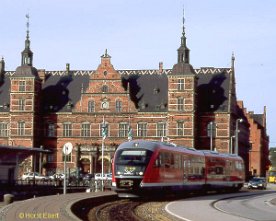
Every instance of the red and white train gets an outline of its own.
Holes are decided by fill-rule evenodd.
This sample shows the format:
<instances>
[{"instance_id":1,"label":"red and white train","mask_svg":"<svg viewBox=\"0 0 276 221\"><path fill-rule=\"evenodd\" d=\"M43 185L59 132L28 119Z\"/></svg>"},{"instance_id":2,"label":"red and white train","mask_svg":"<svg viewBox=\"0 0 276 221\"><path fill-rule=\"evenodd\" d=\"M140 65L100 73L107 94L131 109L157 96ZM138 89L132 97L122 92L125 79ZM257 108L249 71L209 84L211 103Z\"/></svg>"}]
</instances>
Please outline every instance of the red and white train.
<instances>
[{"instance_id":1,"label":"red and white train","mask_svg":"<svg viewBox=\"0 0 276 221\"><path fill-rule=\"evenodd\" d=\"M173 144L155 141L136 140L128 142L122 143L115 152L112 168L112 188L122 197L129 197L138 196L145 193L163 190L184 191L229 189L238 191L243 186L245 178L244 163L240 156L231 154L224 154L212 151L198 150L173 145Z\"/></svg>"}]
</instances>

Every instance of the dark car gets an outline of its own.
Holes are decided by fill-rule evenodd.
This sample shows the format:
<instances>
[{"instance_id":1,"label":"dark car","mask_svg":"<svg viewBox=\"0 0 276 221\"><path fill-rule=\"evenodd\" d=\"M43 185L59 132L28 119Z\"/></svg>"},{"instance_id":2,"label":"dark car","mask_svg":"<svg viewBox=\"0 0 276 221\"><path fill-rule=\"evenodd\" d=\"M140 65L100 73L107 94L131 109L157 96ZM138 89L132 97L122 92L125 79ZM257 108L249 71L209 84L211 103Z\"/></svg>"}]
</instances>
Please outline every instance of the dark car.
<instances>
[{"instance_id":1,"label":"dark car","mask_svg":"<svg viewBox=\"0 0 276 221\"><path fill-rule=\"evenodd\" d=\"M252 178L250 181L249 179L248 185L248 189L266 189L267 185L266 178L260 177L256 177Z\"/></svg>"},{"instance_id":2,"label":"dark car","mask_svg":"<svg viewBox=\"0 0 276 221\"><path fill-rule=\"evenodd\" d=\"M90 181L93 177L94 179L94 174L93 174L87 173L89 174L85 174L83 177L84 182L85 181Z\"/></svg>"}]
</instances>

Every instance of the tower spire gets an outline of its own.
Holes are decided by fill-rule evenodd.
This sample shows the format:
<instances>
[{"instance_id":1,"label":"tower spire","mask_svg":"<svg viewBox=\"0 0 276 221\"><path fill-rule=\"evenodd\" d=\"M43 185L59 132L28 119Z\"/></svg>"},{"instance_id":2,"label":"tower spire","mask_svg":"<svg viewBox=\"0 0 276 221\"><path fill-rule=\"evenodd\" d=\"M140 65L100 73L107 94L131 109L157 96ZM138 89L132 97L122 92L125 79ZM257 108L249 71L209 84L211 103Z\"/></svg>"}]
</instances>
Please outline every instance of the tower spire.
<instances>
[{"instance_id":1,"label":"tower spire","mask_svg":"<svg viewBox=\"0 0 276 221\"><path fill-rule=\"evenodd\" d=\"M181 44L182 46L186 45L186 41L185 30L185 17L184 4L183 7L183 19L182 24L183 22L182 27L182 31Z\"/></svg>"},{"instance_id":2,"label":"tower spire","mask_svg":"<svg viewBox=\"0 0 276 221\"><path fill-rule=\"evenodd\" d=\"M183 8L183 12L182 25L182 29L181 44L180 48L178 50L178 63L185 63L189 64L190 60L189 62L189 50L186 44L185 26L185 18L184 5Z\"/></svg>"},{"instance_id":3,"label":"tower spire","mask_svg":"<svg viewBox=\"0 0 276 221\"><path fill-rule=\"evenodd\" d=\"M29 18L30 18L29 14L26 14L27 21L26 24L27 29L26 32L25 49L22 52L22 58L21 65L27 65L32 66L33 53L32 52L30 49L30 46L29 31L30 33L29 29L30 25Z\"/></svg>"}]
</instances>

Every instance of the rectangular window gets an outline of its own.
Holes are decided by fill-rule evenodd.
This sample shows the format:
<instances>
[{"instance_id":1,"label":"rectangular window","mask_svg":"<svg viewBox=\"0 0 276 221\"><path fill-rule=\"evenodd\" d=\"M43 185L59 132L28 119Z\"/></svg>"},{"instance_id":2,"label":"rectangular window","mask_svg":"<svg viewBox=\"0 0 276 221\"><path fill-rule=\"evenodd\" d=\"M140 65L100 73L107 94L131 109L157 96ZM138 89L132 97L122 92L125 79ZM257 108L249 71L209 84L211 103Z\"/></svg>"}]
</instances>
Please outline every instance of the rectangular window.
<instances>
[{"instance_id":1,"label":"rectangular window","mask_svg":"<svg viewBox=\"0 0 276 221\"><path fill-rule=\"evenodd\" d=\"M70 123L64 123L63 126L63 135L64 137L68 137L72 136L72 124Z\"/></svg>"},{"instance_id":2,"label":"rectangular window","mask_svg":"<svg viewBox=\"0 0 276 221\"><path fill-rule=\"evenodd\" d=\"M180 121L178 122L177 123L177 135L179 136L183 136L184 134L184 128L183 130L184 126L184 122Z\"/></svg>"},{"instance_id":3,"label":"rectangular window","mask_svg":"<svg viewBox=\"0 0 276 221\"><path fill-rule=\"evenodd\" d=\"M161 122L157 123L157 132L156 136L161 137L166 137L166 123L164 122Z\"/></svg>"},{"instance_id":4,"label":"rectangular window","mask_svg":"<svg viewBox=\"0 0 276 221\"><path fill-rule=\"evenodd\" d=\"M178 79L178 84L177 82L178 90L179 91L184 91L184 79Z\"/></svg>"},{"instance_id":5,"label":"rectangular window","mask_svg":"<svg viewBox=\"0 0 276 221\"><path fill-rule=\"evenodd\" d=\"M7 123L0 123L0 137L7 137L8 136Z\"/></svg>"},{"instance_id":6,"label":"rectangular window","mask_svg":"<svg viewBox=\"0 0 276 221\"><path fill-rule=\"evenodd\" d=\"M178 111L183 111L184 109L184 99L182 98L178 98L177 101L177 107Z\"/></svg>"},{"instance_id":7,"label":"rectangular window","mask_svg":"<svg viewBox=\"0 0 276 221\"><path fill-rule=\"evenodd\" d=\"M47 154L47 162L55 162L55 155L53 154Z\"/></svg>"},{"instance_id":8,"label":"rectangular window","mask_svg":"<svg viewBox=\"0 0 276 221\"><path fill-rule=\"evenodd\" d=\"M19 104L19 109L20 111L24 111L25 109L25 100L24 99L20 99L18 100Z\"/></svg>"},{"instance_id":9,"label":"rectangular window","mask_svg":"<svg viewBox=\"0 0 276 221\"><path fill-rule=\"evenodd\" d=\"M83 123L82 125L81 132L81 136L84 137L90 137L90 123Z\"/></svg>"},{"instance_id":10,"label":"rectangular window","mask_svg":"<svg viewBox=\"0 0 276 221\"><path fill-rule=\"evenodd\" d=\"M128 127L129 127L128 123L120 123L119 126L119 137L127 137L128 135Z\"/></svg>"},{"instance_id":11,"label":"rectangular window","mask_svg":"<svg viewBox=\"0 0 276 221\"><path fill-rule=\"evenodd\" d=\"M49 123L47 126L47 136L50 137L55 137L56 136L56 132L55 125L54 123Z\"/></svg>"},{"instance_id":12,"label":"rectangular window","mask_svg":"<svg viewBox=\"0 0 276 221\"><path fill-rule=\"evenodd\" d=\"M24 81L19 81L19 91L21 92L26 91L26 82Z\"/></svg>"},{"instance_id":13,"label":"rectangular window","mask_svg":"<svg viewBox=\"0 0 276 221\"><path fill-rule=\"evenodd\" d=\"M25 122L18 122L18 136L24 136L25 134Z\"/></svg>"},{"instance_id":14,"label":"rectangular window","mask_svg":"<svg viewBox=\"0 0 276 221\"><path fill-rule=\"evenodd\" d=\"M147 135L147 124L145 123L138 123L137 128L137 136L140 137L146 137Z\"/></svg>"}]
</instances>

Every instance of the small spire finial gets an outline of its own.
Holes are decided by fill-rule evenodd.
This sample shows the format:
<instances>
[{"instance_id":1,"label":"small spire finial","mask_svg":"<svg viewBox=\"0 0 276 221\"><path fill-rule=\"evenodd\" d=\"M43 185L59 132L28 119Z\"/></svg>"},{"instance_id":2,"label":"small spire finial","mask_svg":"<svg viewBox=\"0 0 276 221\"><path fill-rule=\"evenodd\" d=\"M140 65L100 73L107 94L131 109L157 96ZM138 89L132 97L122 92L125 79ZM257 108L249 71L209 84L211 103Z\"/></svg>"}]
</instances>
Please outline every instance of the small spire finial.
<instances>
[{"instance_id":1,"label":"small spire finial","mask_svg":"<svg viewBox=\"0 0 276 221\"><path fill-rule=\"evenodd\" d=\"M29 37L29 25L30 27L29 18L30 18L29 14L26 14L27 21L26 25L27 29L27 37Z\"/></svg>"},{"instance_id":2,"label":"small spire finial","mask_svg":"<svg viewBox=\"0 0 276 221\"><path fill-rule=\"evenodd\" d=\"M183 32L182 33L184 37L185 34L185 13L184 4L183 7Z\"/></svg>"}]
</instances>

